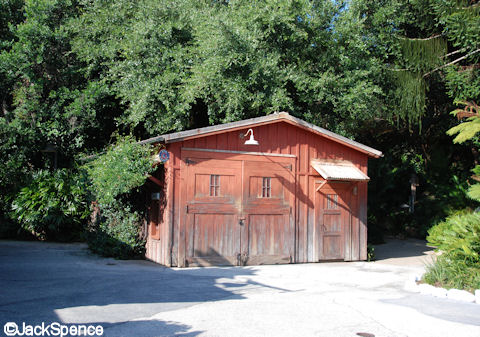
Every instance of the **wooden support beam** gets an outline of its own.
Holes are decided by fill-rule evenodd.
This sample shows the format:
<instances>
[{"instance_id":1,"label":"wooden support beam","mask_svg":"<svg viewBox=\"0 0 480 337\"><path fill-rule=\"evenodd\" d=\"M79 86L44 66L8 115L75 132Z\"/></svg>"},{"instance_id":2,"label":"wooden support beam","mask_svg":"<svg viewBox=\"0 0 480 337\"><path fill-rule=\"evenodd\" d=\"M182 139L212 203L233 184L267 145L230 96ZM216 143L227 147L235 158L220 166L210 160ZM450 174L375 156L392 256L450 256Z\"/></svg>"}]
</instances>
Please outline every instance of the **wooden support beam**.
<instances>
[{"instance_id":1,"label":"wooden support beam","mask_svg":"<svg viewBox=\"0 0 480 337\"><path fill-rule=\"evenodd\" d=\"M316 189L316 192L320 191L320 190L327 182L327 180L323 180L320 184ZM316 181L317 184L319 181Z\"/></svg>"},{"instance_id":2,"label":"wooden support beam","mask_svg":"<svg viewBox=\"0 0 480 337\"><path fill-rule=\"evenodd\" d=\"M146 177L157 185L161 187L165 186L164 185L162 181L161 181L157 178L153 176L149 175Z\"/></svg>"}]
</instances>

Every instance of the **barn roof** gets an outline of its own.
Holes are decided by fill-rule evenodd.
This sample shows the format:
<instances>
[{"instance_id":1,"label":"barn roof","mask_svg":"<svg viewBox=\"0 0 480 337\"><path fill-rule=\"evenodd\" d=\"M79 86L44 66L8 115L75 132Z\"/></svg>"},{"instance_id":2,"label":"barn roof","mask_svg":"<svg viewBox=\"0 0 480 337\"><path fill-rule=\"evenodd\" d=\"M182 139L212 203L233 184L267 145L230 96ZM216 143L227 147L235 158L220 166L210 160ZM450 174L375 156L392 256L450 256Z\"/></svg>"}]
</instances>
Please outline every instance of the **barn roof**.
<instances>
[{"instance_id":1,"label":"barn roof","mask_svg":"<svg viewBox=\"0 0 480 337\"><path fill-rule=\"evenodd\" d=\"M143 144L161 142L170 143L222 133L230 131L274 123L283 121L324 137L336 142L344 145L376 158L383 156L382 152L360 143L300 119L290 115L286 111L265 116L228 123L189 130L162 135L139 142Z\"/></svg>"}]
</instances>

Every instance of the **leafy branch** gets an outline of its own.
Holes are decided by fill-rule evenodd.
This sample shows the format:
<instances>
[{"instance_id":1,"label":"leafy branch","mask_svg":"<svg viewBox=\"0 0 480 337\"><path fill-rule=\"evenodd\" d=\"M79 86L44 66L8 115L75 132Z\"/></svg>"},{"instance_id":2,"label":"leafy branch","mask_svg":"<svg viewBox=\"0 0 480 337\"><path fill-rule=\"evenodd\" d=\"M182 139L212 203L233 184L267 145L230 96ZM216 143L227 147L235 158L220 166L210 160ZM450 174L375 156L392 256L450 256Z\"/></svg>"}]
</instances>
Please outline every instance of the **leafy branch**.
<instances>
[{"instance_id":1,"label":"leafy branch","mask_svg":"<svg viewBox=\"0 0 480 337\"><path fill-rule=\"evenodd\" d=\"M424 74L423 77L426 77L435 72L449 66L457 63L463 60L476 53L480 52L480 48L479 48L455 60L440 66Z\"/></svg>"}]
</instances>

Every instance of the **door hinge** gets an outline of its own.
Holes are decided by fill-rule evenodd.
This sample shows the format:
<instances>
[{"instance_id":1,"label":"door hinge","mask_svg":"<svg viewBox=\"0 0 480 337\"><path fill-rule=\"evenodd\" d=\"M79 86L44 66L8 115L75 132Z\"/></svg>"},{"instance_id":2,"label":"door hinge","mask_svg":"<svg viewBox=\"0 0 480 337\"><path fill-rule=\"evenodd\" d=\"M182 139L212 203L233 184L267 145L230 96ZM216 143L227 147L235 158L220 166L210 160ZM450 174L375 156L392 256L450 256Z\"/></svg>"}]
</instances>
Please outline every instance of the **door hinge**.
<instances>
[{"instance_id":1,"label":"door hinge","mask_svg":"<svg viewBox=\"0 0 480 337\"><path fill-rule=\"evenodd\" d=\"M189 206L187 204L185 207L185 212L188 213Z\"/></svg>"}]
</instances>

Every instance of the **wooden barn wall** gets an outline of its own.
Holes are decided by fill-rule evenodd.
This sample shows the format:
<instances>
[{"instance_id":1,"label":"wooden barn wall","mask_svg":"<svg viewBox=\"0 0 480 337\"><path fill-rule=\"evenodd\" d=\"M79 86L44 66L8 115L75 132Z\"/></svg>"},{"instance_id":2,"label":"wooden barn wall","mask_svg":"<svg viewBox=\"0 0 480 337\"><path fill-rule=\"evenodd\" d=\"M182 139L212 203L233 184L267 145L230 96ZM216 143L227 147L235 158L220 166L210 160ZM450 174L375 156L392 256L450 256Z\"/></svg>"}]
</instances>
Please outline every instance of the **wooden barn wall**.
<instances>
[{"instance_id":1,"label":"wooden barn wall","mask_svg":"<svg viewBox=\"0 0 480 337\"><path fill-rule=\"evenodd\" d=\"M178 238L174 235L174 229L179 227L178 218L178 208L179 202L180 162L180 158L175 150L176 146L180 150L180 143L170 145L169 151L172 151L172 155L169 161L164 165L159 167L158 170L163 170L162 174L159 174L164 182L164 187L157 186L155 190L162 193L162 199L158 203L152 202L151 206L156 207L156 210L151 209L150 222L146 245L146 258L161 264L168 266L177 266L177 252L172 248L178 246L177 243ZM152 236L152 225L156 220L157 225L158 234Z\"/></svg>"},{"instance_id":2,"label":"wooden barn wall","mask_svg":"<svg viewBox=\"0 0 480 337\"><path fill-rule=\"evenodd\" d=\"M146 245L146 258L161 264L166 264L168 257L165 250L165 236L166 232L165 228L168 223L166 222L165 213L167 210L166 203L168 199L166 193L168 186L168 181L166 173L163 167L160 167L154 175L155 178L164 183L162 187L152 182L148 182L149 187L148 190L148 194L158 192L162 195L160 200L151 200L149 205L148 214L148 233Z\"/></svg>"},{"instance_id":3,"label":"wooden barn wall","mask_svg":"<svg viewBox=\"0 0 480 337\"><path fill-rule=\"evenodd\" d=\"M162 234L166 239L161 242L149 238L147 244L147 258L168 266L178 266L177 256L179 249L184 249L184 244L179 242L180 232L181 206L181 191L180 187L184 179L180 173L181 148L196 148L238 151L248 151L296 155L296 166L296 233L295 262L314 262L314 240L313 242L315 180L321 179L317 172L310 166L310 160L314 158L348 160L352 162L367 175L367 155L343 145L290 124L283 121L280 122L252 127L255 137L259 142L260 146L252 146L244 145L245 140L239 136L245 133L249 128L221 133L168 144L167 148L170 153L170 160L165 164L166 176L169 182L167 189L167 211L162 220L164 224ZM358 183L358 204L351 206L357 209L352 216L351 251L345 260L366 260L367 247L367 183ZM162 250L157 254L158 259L153 256L155 250Z\"/></svg>"}]
</instances>

